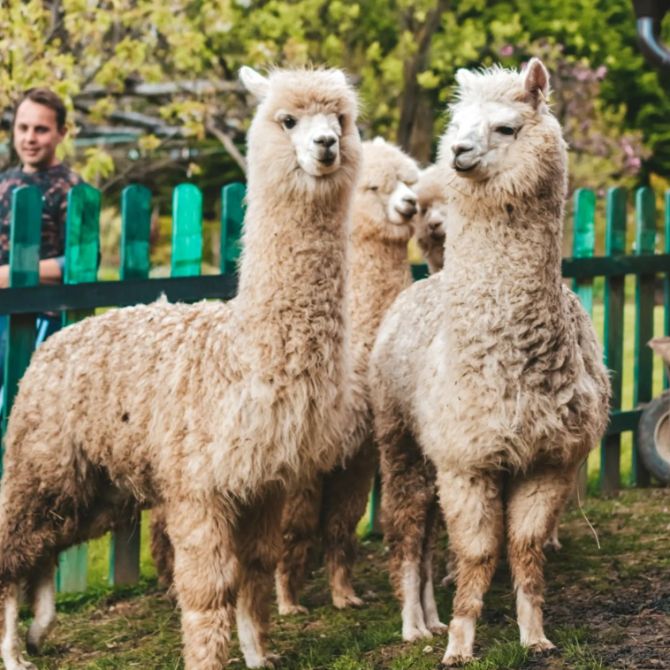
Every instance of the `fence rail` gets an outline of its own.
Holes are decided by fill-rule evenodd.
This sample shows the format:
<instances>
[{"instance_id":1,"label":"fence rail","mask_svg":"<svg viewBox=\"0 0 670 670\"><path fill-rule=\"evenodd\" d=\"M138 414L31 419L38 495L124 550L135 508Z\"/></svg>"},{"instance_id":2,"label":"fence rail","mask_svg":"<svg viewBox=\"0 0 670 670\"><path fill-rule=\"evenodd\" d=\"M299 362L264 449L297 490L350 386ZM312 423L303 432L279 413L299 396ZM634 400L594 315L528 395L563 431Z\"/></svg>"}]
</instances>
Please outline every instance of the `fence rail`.
<instances>
[{"instance_id":1,"label":"fence rail","mask_svg":"<svg viewBox=\"0 0 670 670\"><path fill-rule=\"evenodd\" d=\"M238 285L235 271L240 252L240 241L244 211L244 184L230 184L222 189L220 263L220 275L201 276L202 246L202 194L193 184L181 184L173 192L171 278L149 279L151 193L142 186L130 185L121 195L122 222L119 281L97 281L100 193L83 184L71 189L68 203L65 284L61 286L39 286L37 273L42 199L36 187L24 187L14 191L10 259L10 289L0 291L0 313L9 315L9 344L6 356L2 426L3 432L16 388L35 347L35 314L47 311L62 311L65 326L92 313L95 308L151 302L164 293L170 301L192 301L205 298L231 299ZM670 333L670 191L665 194L664 253L655 253L657 231L654 193L649 189L639 189L635 195L635 243L633 253L626 253L628 199L625 190L616 187L606 194L604 236L598 246L597 225L598 200L592 192L581 188L574 195L573 257L562 260L563 276L572 280L574 289L590 315L602 301L604 331L602 335L605 361L612 372L613 398L610 425L601 446L600 487L608 494L620 487L621 457L621 433L632 431L637 446L637 428L642 405L652 398L652 357L645 343L653 334L654 292L658 274L663 275L665 335ZM133 583L139 576L139 530L137 517L113 535L110 559L110 581L114 584ZM635 276L634 380L633 407L622 408L624 358L625 328L626 291L625 276ZM79 590L86 587L86 551L82 546L61 555L58 584L62 590ZM633 449L633 483L646 486L650 478ZM425 266L412 267L416 279L426 275ZM599 245L606 251L601 257L593 255ZM593 282L602 277L602 290Z\"/></svg>"}]
</instances>

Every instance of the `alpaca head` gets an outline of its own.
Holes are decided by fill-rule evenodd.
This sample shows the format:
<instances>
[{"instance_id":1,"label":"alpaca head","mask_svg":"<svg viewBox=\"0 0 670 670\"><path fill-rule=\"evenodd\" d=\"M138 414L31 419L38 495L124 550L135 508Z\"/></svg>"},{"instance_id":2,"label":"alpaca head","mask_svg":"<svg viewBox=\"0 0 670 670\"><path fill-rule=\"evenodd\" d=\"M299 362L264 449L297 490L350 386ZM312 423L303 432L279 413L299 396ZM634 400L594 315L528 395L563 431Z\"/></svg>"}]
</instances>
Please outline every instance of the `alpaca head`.
<instances>
[{"instance_id":1,"label":"alpaca head","mask_svg":"<svg viewBox=\"0 0 670 670\"><path fill-rule=\"evenodd\" d=\"M522 72L495 67L477 72L460 69L455 76L458 84L457 101L450 106L451 118L447 130L440 143L440 161L462 178L514 192L530 190L543 174L542 163L565 165L565 145L558 122L549 110L546 101L549 94L549 76L542 62L533 57Z\"/></svg>"},{"instance_id":2,"label":"alpaca head","mask_svg":"<svg viewBox=\"0 0 670 670\"><path fill-rule=\"evenodd\" d=\"M418 210L414 223L416 240L424 254L429 254L433 249L443 250L446 234L447 203L448 199L443 177L437 166L431 166L422 172L416 187Z\"/></svg>"},{"instance_id":3,"label":"alpaca head","mask_svg":"<svg viewBox=\"0 0 670 670\"><path fill-rule=\"evenodd\" d=\"M387 142L381 137L362 143L362 166L361 177L357 185L354 200L355 211L365 213L365 217L358 217L354 225L367 227L364 233L391 240L408 241L412 234L412 220L416 212L416 195L413 188L417 181L419 174L415 161L395 146ZM368 230L372 226L375 230Z\"/></svg>"},{"instance_id":4,"label":"alpaca head","mask_svg":"<svg viewBox=\"0 0 670 670\"><path fill-rule=\"evenodd\" d=\"M240 69L240 78L246 89L258 99L259 106L248 134L249 153L252 157L249 168L251 180L257 170L264 183L281 184L282 190L320 190L319 182L328 183L342 178L343 172L350 178L355 177L360 142L356 126L357 102L355 93L340 70L274 70L266 77L246 66Z\"/></svg>"}]
</instances>

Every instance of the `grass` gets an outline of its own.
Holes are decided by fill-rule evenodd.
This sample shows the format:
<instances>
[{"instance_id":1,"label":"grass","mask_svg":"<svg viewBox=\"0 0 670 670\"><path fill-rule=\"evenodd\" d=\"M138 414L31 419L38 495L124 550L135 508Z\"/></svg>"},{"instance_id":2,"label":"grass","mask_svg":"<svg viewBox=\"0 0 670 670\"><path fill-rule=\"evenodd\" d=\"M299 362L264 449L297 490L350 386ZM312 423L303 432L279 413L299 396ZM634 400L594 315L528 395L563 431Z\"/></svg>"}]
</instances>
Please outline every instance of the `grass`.
<instances>
[{"instance_id":1,"label":"grass","mask_svg":"<svg viewBox=\"0 0 670 670\"><path fill-rule=\"evenodd\" d=\"M599 548L579 509L568 510L561 527L562 552L549 554L546 571L548 585L545 622L548 635L560 649L560 654L536 657L518 644L513 598L507 569L503 560L487 598L477 634L476 658L465 670L603 670L613 668L665 668L667 618L670 613L670 588L666 580L670 570L670 489L626 489L617 500L587 499L583 509L599 535ZM329 604L324 569L316 569L305 590L303 602L310 607L310 614L280 619L274 611L271 647L282 655L281 670L435 670L445 649L446 636L405 645L400 639L400 610L387 581L385 548L379 540L363 542L355 583L368 604L362 609L337 612ZM82 594L58 596L59 621L41 656L32 659L41 670L82 670L136 668L147 670L181 670L179 616L174 603L157 588L154 578L144 578L138 587L114 590L104 585ZM453 589L438 588L438 604L443 620L449 619ZM230 670L243 669L238 646L233 643ZM444 554L437 563L438 576L443 572Z\"/></svg>"}]
</instances>

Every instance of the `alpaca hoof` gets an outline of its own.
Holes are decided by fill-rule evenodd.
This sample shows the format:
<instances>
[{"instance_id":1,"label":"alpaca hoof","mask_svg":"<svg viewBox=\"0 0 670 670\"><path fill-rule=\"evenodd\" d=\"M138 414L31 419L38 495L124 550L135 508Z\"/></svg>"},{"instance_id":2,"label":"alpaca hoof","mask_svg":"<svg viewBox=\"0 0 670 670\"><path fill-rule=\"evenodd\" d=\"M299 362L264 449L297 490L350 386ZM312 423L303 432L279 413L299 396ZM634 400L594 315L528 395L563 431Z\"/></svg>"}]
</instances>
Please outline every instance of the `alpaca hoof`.
<instances>
[{"instance_id":1,"label":"alpaca hoof","mask_svg":"<svg viewBox=\"0 0 670 670\"><path fill-rule=\"evenodd\" d=\"M305 614L309 613L308 608L297 604L285 604L278 606L278 612L280 616L289 616L294 615Z\"/></svg>"},{"instance_id":2,"label":"alpaca hoof","mask_svg":"<svg viewBox=\"0 0 670 670\"><path fill-rule=\"evenodd\" d=\"M474 656L473 655L459 654L451 654L447 655L445 654L439 667L444 668L454 667L463 665L473 660Z\"/></svg>"},{"instance_id":3,"label":"alpaca hoof","mask_svg":"<svg viewBox=\"0 0 670 670\"><path fill-rule=\"evenodd\" d=\"M280 655L272 653L268 653L263 657L251 662L247 661L246 664L247 668L253 669L262 668L270 669L274 669L278 667L281 659Z\"/></svg>"},{"instance_id":4,"label":"alpaca hoof","mask_svg":"<svg viewBox=\"0 0 670 670\"><path fill-rule=\"evenodd\" d=\"M439 621L427 624L428 628L430 632L436 635L445 635L448 631L448 625L445 624Z\"/></svg>"},{"instance_id":5,"label":"alpaca hoof","mask_svg":"<svg viewBox=\"0 0 670 670\"><path fill-rule=\"evenodd\" d=\"M549 654L557 651L556 646L550 641L546 638L542 638L534 642L530 643L526 645L529 650L534 654Z\"/></svg>"},{"instance_id":6,"label":"alpaca hoof","mask_svg":"<svg viewBox=\"0 0 670 670\"><path fill-rule=\"evenodd\" d=\"M356 594L350 593L352 594L334 595L332 597L332 602L334 607L339 610L344 609L348 607L361 607L365 604L363 600L355 595Z\"/></svg>"},{"instance_id":7,"label":"alpaca hoof","mask_svg":"<svg viewBox=\"0 0 670 670\"><path fill-rule=\"evenodd\" d=\"M553 551L559 551L562 549L562 545L558 538L551 538L545 542L543 546L545 550L551 549Z\"/></svg>"},{"instance_id":8,"label":"alpaca hoof","mask_svg":"<svg viewBox=\"0 0 670 670\"><path fill-rule=\"evenodd\" d=\"M412 626L412 627L403 628L402 637L405 642L413 642L422 639L432 639L433 635L428 628Z\"/></svg>"}]
</instances>

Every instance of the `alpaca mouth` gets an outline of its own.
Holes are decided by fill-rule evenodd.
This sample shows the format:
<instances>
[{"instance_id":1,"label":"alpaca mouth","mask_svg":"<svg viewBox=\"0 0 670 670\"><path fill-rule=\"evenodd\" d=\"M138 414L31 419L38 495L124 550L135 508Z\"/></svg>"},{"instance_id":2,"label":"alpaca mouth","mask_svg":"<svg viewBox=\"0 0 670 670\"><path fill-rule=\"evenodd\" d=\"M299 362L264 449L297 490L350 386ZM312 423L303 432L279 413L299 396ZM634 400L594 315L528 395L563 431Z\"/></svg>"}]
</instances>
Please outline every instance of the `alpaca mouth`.
<instances>
[{"instance_id":1,"label":"alpaca mouth","mask_svg":"<svg viewBox=\"0 0 670 670\"><path fill-rule=\"evenodd\" d=\"M471 171L479 165L479 160L470 165L466 166L461 166L457 161L453 161L453 166L456 171L460 173L466 173Z\"/></svg>"},{"instance_id":2,"label":"alpaca mouth","mask_svg":"<svg viewBox=\"0 0 670 670\"><path fill-rule=\"evenodd\" d=\"M337 159L337 155L330 152L319 158L318 157L318 162L323 165L329 167L333 165Z\"/></svg>"},{"instance_id":3,"label":"alpaca mouth","mask_svg":"<svg viewBox=\"0 0 670 670\"><path fill-rule=\"evenodd\" d=\"M403 209L397 208L396 207L396 211L403 219L408 220L412 218L416 214L417 210L416 207L409 206Z\"/></svg>"}]
</instances>

